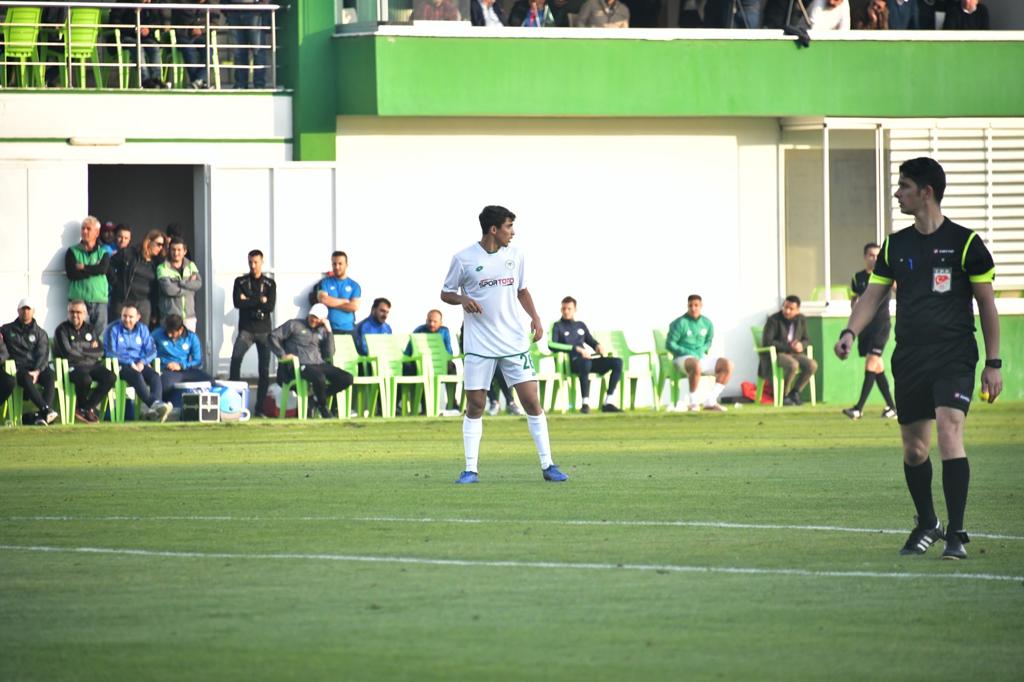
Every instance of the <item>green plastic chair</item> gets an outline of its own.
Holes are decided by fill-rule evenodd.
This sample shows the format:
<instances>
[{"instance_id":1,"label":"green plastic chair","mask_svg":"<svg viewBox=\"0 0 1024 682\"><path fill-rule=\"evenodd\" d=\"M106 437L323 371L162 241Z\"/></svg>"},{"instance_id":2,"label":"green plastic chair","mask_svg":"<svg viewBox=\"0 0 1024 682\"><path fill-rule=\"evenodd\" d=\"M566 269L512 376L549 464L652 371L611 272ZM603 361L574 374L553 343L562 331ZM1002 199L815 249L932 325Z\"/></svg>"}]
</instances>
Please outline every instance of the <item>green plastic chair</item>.
<instances>
[{"instance_id":1,"label":"green plastic chair","mask_svg":"<svg viewBox=\"0 0 1024 682\"><path fill-rule=\"evenodd\" d=\"M16 386L6 401L3 406L6 422L13 426L18 426L22 424L23 401L23 394L20 386ZM9 359L4 364L4 371L12 377L16 377L16 366L14 360Z\"/></svg>"},{"instance_id":2,"label":"green plastic chair","mask_svg":"<svg viewBox=\"0 0 1024 682\"><path fill-rule=\"evenodd\" d=\"M139 401L133 388L126 383L120 376L120 364L117 358L109 358L104 359L107 367L116 377L115 385L113 389L114 401L113 407L110 411L110 420L114 423L124 424L125 420L127 402L132 400L134 419L138 421L142 420L142 411L138 406ZM159 358L155 358L151 365L158 373L161 371Z\"/></svg>"},{"instance_id":3,"label":"green plastic chair","mask_svg":"<svg viewBox=\"0 0 1024 682\"><path fill-rule=\"evenodd\" d=\"M449 363L460 357L449 353L440 334L434 333L415 333L410 335L413 357L417 359L418 368L421 374L425 374L430 380L428 415L439 416L447 402L453 399L459 386L463 386L460 403L460 410L464 410L466 399L464 388L464 378L460 373L449 374ZM442 402L442 394L449 400Z\"/></svg>"},{"instance_id":4,"label":"green plastic chair","mask_svg":"<svg viewBox=\"0 0 1024 682\"><path fill-rule=\"evenodd\" d=\"M414 362L417 358L403 355L406 338L388 334L367 334L364 338L367 344L368 356L372 364L374 375L385 378L387 385L387 409L381 412L387 416L396 416L398 405L402 404L403 414L410 415L418 413L421 398L430 394L430 379L423 373L412 376L403 376L403 365L407 362ZM403 387L409 387L405 390L399 390Z\"/></svg>"},{"instance_id":5,"label":"green plastic chair","mask_svg":"<svg viewBox=\"0 0 1024 682\"><path fill-rule=\"evenodd\" d=\"M21 87L43 87L45 82L44 69L40 56L39 43L40 24L42 19L42 9L38 7L8 7L3 30L4 62L18 61L18 82ZM0 67L0 84L4 88L8 87L7 76L7 66Z\"/></svg>"},{"instance_id":6,"label":"green plastic chair","mask_svg":"<svg viewBox=\"0 0 1024 682\"><path fill-rule=\"evenodd\" d=\"M338 415L340 419L347 419L351 414L354 402L356 406L356 412L361 415L367 413L371 416L375 414L377 405L380 404L382 417L385 413L385 407L388 402L388 385L386 379L380 376L359 376L359 366L370 367L370 363L362 356L358 355L353 336L346 334L334 334L335 353L331 361L333 365L352 374L353 382L351 386L333 397L339 406Z\"/></svg>"},{"instance_id":7,"label":"green plastic chair","mask_svg":"<svg viewBox=\"0 0 1024 682\"><path fill-rule=\"evenodd\" d=\"M657 357L657 379L655 392L658 397L656 405L660 405L660 397L664 391L665 385L668 384L670 389L669 402L670 407L678 404L681 396L680 383L689 381L685 373L679 371L675 365L673 356L667 349L666 345L667 333L663 330L657 329L653 330L654 352Z\"/></svg>"},{"instance_id":8,"label":"green plastic chair","mask_svg":"<svg viewBox=\"0 0 1024 682\"><path fill-rule=\"evenodd\" d=\"M629 396L629 410L635 410L636 396L638 382L642 379L651 383L654 409L658 409L660 399L658 392L657 371L654 365L653 353L649 351L636 352L630 348L623 331L619 330L595 333L595 337L606 350L610 351L612 356L623 359L622 391L620 395L620 408L625 409L627 391ZM638 363L633 363L633 358L641 358Z\"/></svg>"},{"instance_id":9,"label":"green plastic chair","mask_svg":"<svg viewBox=\"0 0 1024 682\"><path fill-rule=\"evenodd\" d=\"M784 374L777 361L777 349L773 346L763 346L763 327L751 327L755 350L760 360L761 354L767 353L770 359L774 407L781 407L783 402ZM764 386L768 381L758 374L755 404L761 404ZM812 405L816 405L816 389L815 382L812 378L808 385L810 399ZM813 346L807 344L805 351L808 357L813 359Z\"/></svg>"},{"instance_id":10,"label":"green plastic chair","mask_svg":"<svg viewBox=\"0 0 1024 682\"><path fill-rule=\"evenodd\" d=\"M54 363L56 375L56 384L59 400L62 423L69 424L75 424L74 414L77 408L77 395L75 384L71 381L69 364L67 358L55 358ZM99 413L102 418L107 413L107 409L116 404L116 389L112 389L99 405ZM111 410L109 419L113 422L113 410Z\"/></svg>"},{"instance_id":11,"label":"green plastic chair","mask_svg":"<svg viewBox=\"0 0 1024 682\"><path fill-rule=\"evenodd\" d=\"M286 418L287 406L291 391L295 391L297 398L297 420L307 420L307 415L309 403L309 386L307 381L300 376L301 366L298 358L293 356L290 361L293 365L293 378L281 385L281 392L279 398L279 419Z\"/></svg>"},{"instance_id":12,"label":"green plastic chair","mask_svg":"<svg viewBox=\"0 0 1024 682\"><path fill-rule=\"evenodd\" d=\"M66 87L73 87L72 73L66 67L70 63L73 73L77 61L77 70L79 75L77 88L87 88L86 63L90 61L96 89L103 89L105 84L98 47L98 40L102 21L101 8L71 7L69 15L67 34L64 38L64 57L60 69L62 79Z\"/></svg>"},{"instance_id":13,"label":"green plastic chair","mask_svg":"<svg viewBox=\"0 0 1024 682\"><path fill-rule=\"evenodd\" d=\"M538 385L539 399L542 409L546 404L547 398L550 394L550 411L559 411L564 414L568 408L568 395L564 401L560 401L566 383L558 365L557 356L566 354L546 352L537 343L533 341L530 352ZM558 408L560 402L562 407Z\"/></svg>"}]
</instances>

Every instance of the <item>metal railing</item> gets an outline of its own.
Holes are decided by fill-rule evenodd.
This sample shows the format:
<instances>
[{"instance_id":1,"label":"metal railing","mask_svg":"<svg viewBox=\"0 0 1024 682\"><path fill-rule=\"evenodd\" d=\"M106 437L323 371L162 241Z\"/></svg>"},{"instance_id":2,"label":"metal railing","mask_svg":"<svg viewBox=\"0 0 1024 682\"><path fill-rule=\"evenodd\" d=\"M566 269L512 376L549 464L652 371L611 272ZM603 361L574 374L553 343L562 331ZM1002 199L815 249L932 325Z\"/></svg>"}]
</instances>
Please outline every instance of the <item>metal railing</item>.
<instances>
[{"instance_id":1,"label":"metal railing","mask_svg":"<svg viewBox=\"0 0 1024 682\"><path fill-rule=\"evenodd\" d=\"M0 88L36 89L55 88L139 89L164 88L277 90L277 5L260 3L230 4L71 2L0 0Z\"/></svg>"}]
</instances>

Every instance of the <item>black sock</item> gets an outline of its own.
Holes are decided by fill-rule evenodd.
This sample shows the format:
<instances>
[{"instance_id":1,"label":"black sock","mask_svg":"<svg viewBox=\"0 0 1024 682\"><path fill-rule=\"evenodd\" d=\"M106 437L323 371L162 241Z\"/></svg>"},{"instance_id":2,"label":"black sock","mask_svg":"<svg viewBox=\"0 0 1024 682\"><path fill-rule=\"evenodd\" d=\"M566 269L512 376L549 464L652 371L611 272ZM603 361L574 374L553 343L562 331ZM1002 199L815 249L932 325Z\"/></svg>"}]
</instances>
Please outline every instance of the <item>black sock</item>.
<instances>
[{"instance_id":1,"label":"black sock","mask_svg":"<svg viewBox=\"0 0 1024 682\"><path fill-rule=\"evenodd\" d=\"M904 462L904 470L906 482L917 512L919 526L926 527L934 527L937 521L934 510L931 485L932 481L932 465L930 459L926 459L922 464L912 467Z\"/></svg>"},{"instance_id":2,"label":"black sock","mask_svg":"<svg viewBox=\"0 0 1024 682\"><path fill-rule=\"evenodd\" d=\"M967 457L943 461L943 486L946 502L948 518L948 531L959 531L964 530L963 522L969 486L970 468Z\"/></svg>"},{"instance_id":3,"label":"black sock","mask_svg":"<svg viewBox=\"0 0 1024 682\"><path fill-rule=\"evenodd\" d=\"M888 381L884 372L881 372L876 375L875 381L888 407L895 409L894 402L889 387Z\"/></svg>"},{"instance_id":4,"label":"black sock","mask_svg":"<svg viewBox=\"0 0 1024 682\"><path fill-rule=\"evenodd\" d=\"M855 406L855 409L859 411L863 410L863 408L876 380L876 374L870 371L865 371L865 375L859 400Z\"/></svg>"}]
</instances>

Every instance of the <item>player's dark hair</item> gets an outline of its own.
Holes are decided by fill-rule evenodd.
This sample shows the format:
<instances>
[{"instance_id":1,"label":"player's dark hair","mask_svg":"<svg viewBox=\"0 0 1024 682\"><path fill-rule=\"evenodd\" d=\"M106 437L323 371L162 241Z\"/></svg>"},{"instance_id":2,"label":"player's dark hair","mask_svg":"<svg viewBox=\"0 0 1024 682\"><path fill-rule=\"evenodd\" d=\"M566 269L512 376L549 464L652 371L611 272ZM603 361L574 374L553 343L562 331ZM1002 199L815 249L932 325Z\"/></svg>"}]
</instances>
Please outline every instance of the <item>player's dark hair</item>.
<instances>
[{"instance_id":1,"label":"player's dark hair","mask_svg":"<svg viewBox=\"0 0 1024 682\"><path fill-rule=\"evenodd\" d=\"M578 305L576 299L570 296L567 296L563 298L561 302L562 304L571 303L575 306L577 306Z\"/></svg>"},{"instance_id":2,"label":"player's dark hair","mask_svg":"<svg viewBox=\"0 0 1024 682\"><path fill-rule=\"evenodd\" d=\"M247 256L249 258L255 257L257 256L263 259L264 255L262 251L258 249L254 249L249 252Z\"/></svg>"},{"instance_id":3,"label":"player's dark hair","mask_svg":"<svg viewBox=\"0 0 1024 682\"><path fill-rule=\"evenodd\" d=\"M499 227L504 223L506 219L515 220L516 215L503 206L494 205L490 205L484 207L479 216L479 220L483 235L489 232L490 227Z\"/></svg>"},{"instance_id":4,"label":"player's dark hair","mask_svg":"<svg viewBox=\"0 0 1024 682\"><path fill-rule=\"evenodd\" d=\"M798 296L794 295L789 295L785 297L784 301L787 302L796 304L799 307L801 304L801 300Z\"/></svg>"},{"instance_id":5,"label":"player's dark hair","mask_svg":"<svg viewBox=\"0 0 1024 682\"><path fill-rule=\"evenodd\" d=\"M348 258L346 252L338 250L332 252L331 257L332 259L338 257L344 257L348 262Z\"/></svg>"},{"instance_id":6,"label":"player's dark hair","mask_svg":"<svg viewBox=\"0 0 1024 682\"><path fill-rule=\"evenodd\" d=\"M702 297L700 295L694 294L690 294L687 299L687 303L689 303L695 300L700 301L702 301Z\"/></svg>"},{"instance_id":7,"label":"player's dark hair","mask_svg":"<svg viewBox=\"0 0 1024 682\"><path fill-rule=\"evenodd\" d=\"M881 248L879 244L872 242L868 242L870 243L865 244L863 248L863 254L867 256L869 249L876 248Z\"/></svg>"},{"instance_id":8,"label":"player's dark hair","mask_svg":"<svg viewBox=\"0 0 1024 682\"><path fill-rule=\"evenodd\" d=\"M389 308L393 306L390 301L386 298L382 297L379 297L373 300L372 309L376 309L380 304L386 304Z\"/></svg>"},{"instance_id":9,"label":"player's dark hair","mask_svg":"<svg viewBox=\"0 0 1024 682\"><path fill-rule=\"evenodd\" d=\"M903 162L899 168L899 173L910 179L921 189L927 186L931 186L937 203L941 203L946 186L946 178L945 173L941 165L933 159L928 157L919 157Z\"/></svg>"}]
</instances>

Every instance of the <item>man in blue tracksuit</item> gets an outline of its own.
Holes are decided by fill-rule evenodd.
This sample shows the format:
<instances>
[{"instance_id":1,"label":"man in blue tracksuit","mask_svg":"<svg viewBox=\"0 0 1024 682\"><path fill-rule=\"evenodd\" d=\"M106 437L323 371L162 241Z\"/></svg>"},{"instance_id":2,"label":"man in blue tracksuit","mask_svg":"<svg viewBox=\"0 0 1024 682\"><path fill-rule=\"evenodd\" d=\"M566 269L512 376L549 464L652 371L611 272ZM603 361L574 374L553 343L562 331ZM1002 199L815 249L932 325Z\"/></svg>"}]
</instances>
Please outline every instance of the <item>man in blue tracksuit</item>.
<instances>
[{"instance_id":1,"label":"man in blue tracksuit","mask_svg":"<svg viewBox=\"0 0 1024 682\"><path fill-rule=\"evenodd\" d=\"M139 313L134 305L126 304L122 309L120 320L107 327L104 336L104 351L107 357L116 358L120 364L120 377L135 390L138 400L147 405L142 414L149 420L166 421L172 406L162 401L162 383L160 374L153 369L150 363L157 357L156 347L147 327L143 324L139 324Z\"/></svg>"},{"instance_id":2,"label":"man in blue tracksuit","mask_svg":"<svg viewBox=\"0 0 1024 682\"><path fill-rule=\"evenodd\" d=\"M198 335L186 328L182 316L175 314L166 316L162 327L153 332L153 338L161 364L161 377L164 401L169 401L176 385L185 382L208 382L212 384L215 379L202 369L202 358L201 343Z\"/></svg>"}]
</instances>

